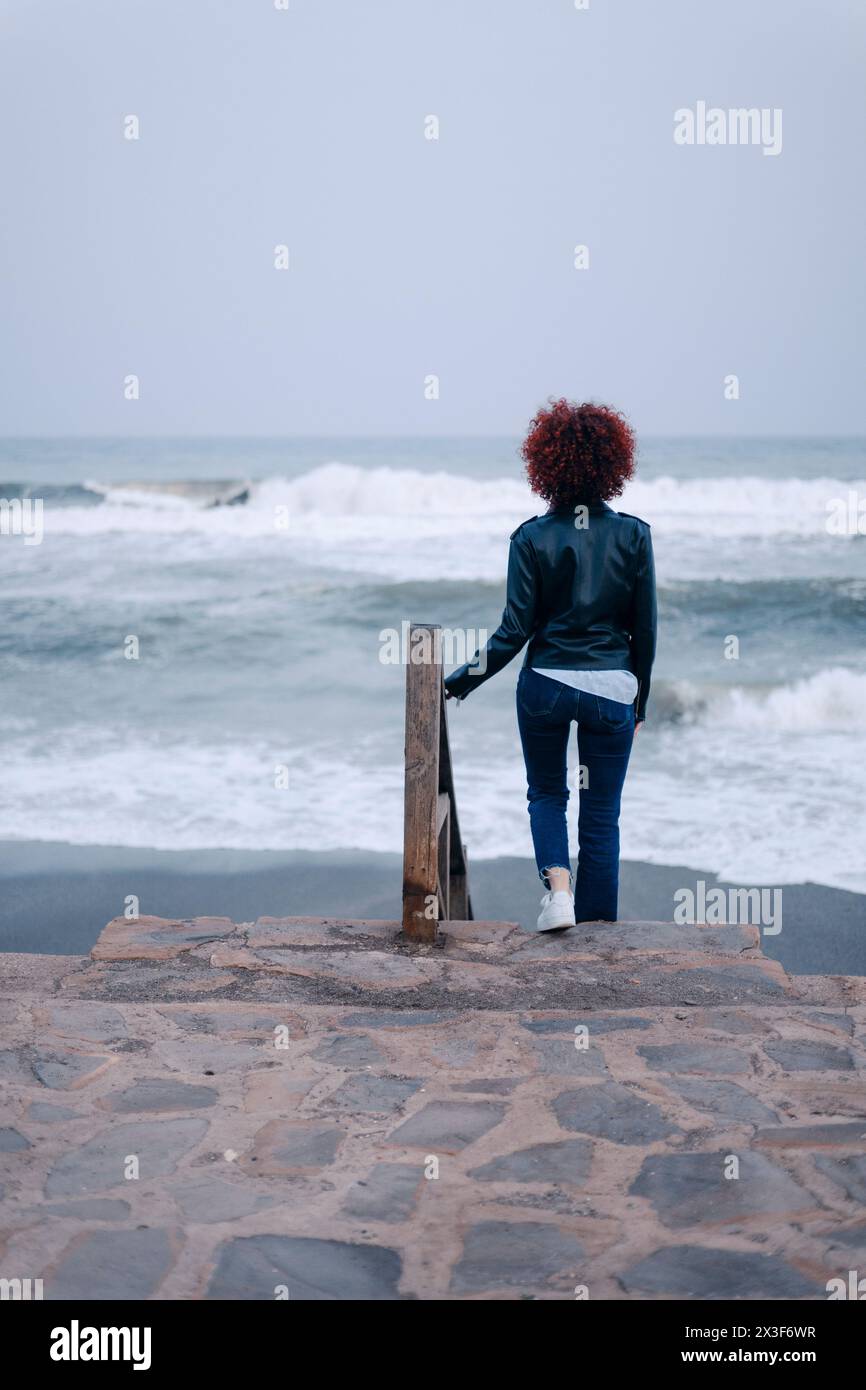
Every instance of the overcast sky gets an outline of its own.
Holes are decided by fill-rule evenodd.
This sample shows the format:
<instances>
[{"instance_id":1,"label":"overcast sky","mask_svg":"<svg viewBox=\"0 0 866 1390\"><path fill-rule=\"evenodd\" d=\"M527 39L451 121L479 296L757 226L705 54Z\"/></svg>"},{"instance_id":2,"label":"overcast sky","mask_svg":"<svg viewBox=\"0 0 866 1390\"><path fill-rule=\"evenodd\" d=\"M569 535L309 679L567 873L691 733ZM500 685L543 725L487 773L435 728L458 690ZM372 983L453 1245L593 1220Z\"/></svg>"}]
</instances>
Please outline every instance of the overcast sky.
<instances>
[{"instance_id":1,"label":"overcast sky","mask_svg":"<svg viewBox=\"0 0 866 1390\"><path fill-rule=\"evenodd\" d=\"M858 0L592 0L584 12L570 0L290 0L287 12L257 0L0 0L0 244L4 275L0 308L0 434L238 434L515 433L549 393L613 401L648 433L864 432L864 151L866 147L866 7ZM773 157L757 146L678 146L673 139L675 110L696 105L782 109L782 151ZM124 377L139 375L140 400L124 400ZM274 269L275 245L289 246L289 271ZM576 244L589 246L589 270L573 268ZM739 376L740 399L725 400L725 375ZM439 376L439 400L424 399L427 374ZM140 139L124 139L126 116L139 118ZM439 140L425 139L427 116L439 118Z\"/></svg>"}]
</instances>

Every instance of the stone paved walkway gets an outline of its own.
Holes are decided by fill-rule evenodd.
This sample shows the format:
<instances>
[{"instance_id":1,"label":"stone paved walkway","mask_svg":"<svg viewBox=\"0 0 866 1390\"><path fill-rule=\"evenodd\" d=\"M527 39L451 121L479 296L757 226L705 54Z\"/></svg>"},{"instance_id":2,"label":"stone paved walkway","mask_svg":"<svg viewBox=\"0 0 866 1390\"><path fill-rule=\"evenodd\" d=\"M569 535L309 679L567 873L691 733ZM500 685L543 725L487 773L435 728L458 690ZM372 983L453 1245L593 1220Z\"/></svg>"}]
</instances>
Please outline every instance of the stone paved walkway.
<instances>
[{"instance_id":1,"label":"stone paved walkway","mask_svg":"<svg viewBox=\"0 0 866 1390\"><path fill-rule=\"evenodd\" d=\"M762 956L756 929L630 924L536 938L504 923L449 924L442 947L397 945L395 922L143 920L108 924L90 958L0 956L0 1180L3 1190L0 1278L43 1278L46 1298L538 1299L674 1297L824 1299L828 1280L866 1269L866 979L792 978Z\"/></svg>"}]
</instances>

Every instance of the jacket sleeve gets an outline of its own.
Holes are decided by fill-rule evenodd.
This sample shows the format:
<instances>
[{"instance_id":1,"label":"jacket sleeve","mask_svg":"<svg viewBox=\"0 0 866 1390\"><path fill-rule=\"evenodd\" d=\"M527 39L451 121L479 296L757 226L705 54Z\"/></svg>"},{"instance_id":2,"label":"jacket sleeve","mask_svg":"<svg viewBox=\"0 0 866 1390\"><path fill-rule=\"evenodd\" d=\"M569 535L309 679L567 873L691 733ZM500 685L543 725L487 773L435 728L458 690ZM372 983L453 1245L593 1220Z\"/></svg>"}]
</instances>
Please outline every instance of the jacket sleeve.
<instances>
[{"instance_id":1,"label":"jacket sleeve","mask_svg":"<svg viewBox=\"0 0 866 1390\"><path fill-rule=\"evenodd\" d=\"M518 530L511 539L508 563L506 604L499 627L483 648L476 652L472 660L451 673L444 681L448 693L461 699L503 668L524 646L533 632L536 624L538 590L536 561L531 542Z\"/></svg>"},{"instance_id":2,"label":"jacket sleeve","mask_svg":"<svg viewBox=\"0 0 866 1390\"><path fill-rule=\"evenodd\" d=\"M638 681L638 694L636 698L635 718L638 723L645 719L657 638L657 608L654 561L651 533L649 526L643 524L638 554L638 564L633 601L630 640L634 673Z\"/></svg>"}]
</instances>

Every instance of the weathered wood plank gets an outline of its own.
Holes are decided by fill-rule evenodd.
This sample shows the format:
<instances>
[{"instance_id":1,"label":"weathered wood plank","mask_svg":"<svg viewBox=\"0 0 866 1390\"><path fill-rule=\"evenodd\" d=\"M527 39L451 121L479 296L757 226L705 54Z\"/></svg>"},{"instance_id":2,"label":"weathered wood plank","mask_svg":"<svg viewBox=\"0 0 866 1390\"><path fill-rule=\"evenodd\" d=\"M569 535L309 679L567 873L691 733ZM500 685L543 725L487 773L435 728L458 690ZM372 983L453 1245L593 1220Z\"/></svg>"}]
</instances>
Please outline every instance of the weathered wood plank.
<instances>
[{"instance_id":1,"label":"weathered wood plank","mask_svg":"<svg viewBox=\"0 0 866 1390\"><path fill-rule=\"evenodd\" d=\"M451 803L451 875L468 872L465 860L465 847L460 836L455 792L448 734L446 704L443 685L441 696L440 714L439 783L439 790L449 796Z\"/></svg>"},{"instance_id":2,"label":"weathered wood plank","mask_svg":"<svg viewBox=\"0 0 866 1390\"><path fill-rule=\"evenodd\" d=\"M450 883L449 902L449 918L464 920L470 920L472 915L468 887L468 874L466 870L466 848L462 845L464 869L456 871L452 870Z\"/></svg>"},{"instance_id":3,"label":"weathered wood plank","mask_svg":"<svg viewBox=\"0 0 866 1390\"><path fill-rule=\"evenodd\" d=\"M447 921L451 915L450 832L450 797L440 795L440 799L445 801L445 815L438 833L438 874L442 904L441 918Z\"/></svg>"},{"instance_id":4,"label":"weathered wood plank","mask_svg":"<svg viewBox=\"0 0 866 1390\"><path fill-rule=\"evenodd\" d=\"M412 655L423 648L415 637L423 638L423 628L435 639L436 628L432 625L411 624L406 684L404 839L403 882L403 931L410 940L429 942L436 941L439 903L437 818L439 789L440 711L442 683L441 661L437 642L431 641L428 653L434 659L412 662Z\"/></svg>"},{"instance_id":5,"label":"weathered wood plank","mask_svg":"<svg viewBox=\"0 0 866 1390\"><path fill-rule=\"evenodd\" d=\"M444 687L442 682L440 628L433 624L410 624L406 684L405 782L403 893L403 931L411 941L435 942L439 923L453 914L468 920L472 916L466 853L460 834L449 745Z\"/></svg>"}]
</instances>

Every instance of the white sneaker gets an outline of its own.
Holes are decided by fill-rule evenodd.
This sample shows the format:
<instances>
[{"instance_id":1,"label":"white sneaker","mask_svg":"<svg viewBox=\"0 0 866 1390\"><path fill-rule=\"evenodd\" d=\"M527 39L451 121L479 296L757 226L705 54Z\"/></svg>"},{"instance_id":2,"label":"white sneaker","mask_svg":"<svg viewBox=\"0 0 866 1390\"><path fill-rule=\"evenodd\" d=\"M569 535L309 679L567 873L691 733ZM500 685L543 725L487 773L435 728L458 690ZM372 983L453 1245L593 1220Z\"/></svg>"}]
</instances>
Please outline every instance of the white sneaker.
<instances>
[{"instance_id":1,"label":"white sneaker","mask_svg":"<svg viewBox=\"0 0 866 1390\"><path fill-rule=\"evenodd\" d=\"M542 911L537 920L537 930L541 932L575 926L574 901L572 894L565 890L547 892L541 900Z\"/></svg>"}]
</instances>

